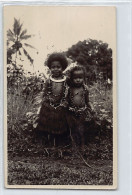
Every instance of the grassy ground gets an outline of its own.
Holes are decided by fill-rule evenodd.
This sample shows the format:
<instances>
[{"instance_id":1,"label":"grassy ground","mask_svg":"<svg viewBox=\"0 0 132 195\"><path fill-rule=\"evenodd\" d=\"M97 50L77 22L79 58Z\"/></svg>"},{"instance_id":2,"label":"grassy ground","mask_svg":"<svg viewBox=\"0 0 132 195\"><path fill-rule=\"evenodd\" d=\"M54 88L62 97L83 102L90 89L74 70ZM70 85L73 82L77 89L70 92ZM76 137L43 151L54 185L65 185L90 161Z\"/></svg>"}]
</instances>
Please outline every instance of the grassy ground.
<instances>
[{"instance_id":1,"label":"grassy ground","mask_svg":"<svg viewBox=\"0 0 132 195\"><path fill-rule=\"evenodd\" d=\"M26 114L28 112L32 112L32 100L29 96L26 100L22 93L21 89L14 91L14 88L8 88L8 184L15 185L83 185L112 185L113 180L112 175L112 116L112 89L105 89L105 87L99 83L95 83L94 85L89 87L90 93L90 99L97 114L100 120L99 123L101 127L99 136L94 137L87 145L82 153L81 149L74 146L70 145L63 147L54 148L50 147L46 147L38 143L34 143L33 140L34 140L32 127L30 128L27 123Z\"/></svg>"}]
</instances>

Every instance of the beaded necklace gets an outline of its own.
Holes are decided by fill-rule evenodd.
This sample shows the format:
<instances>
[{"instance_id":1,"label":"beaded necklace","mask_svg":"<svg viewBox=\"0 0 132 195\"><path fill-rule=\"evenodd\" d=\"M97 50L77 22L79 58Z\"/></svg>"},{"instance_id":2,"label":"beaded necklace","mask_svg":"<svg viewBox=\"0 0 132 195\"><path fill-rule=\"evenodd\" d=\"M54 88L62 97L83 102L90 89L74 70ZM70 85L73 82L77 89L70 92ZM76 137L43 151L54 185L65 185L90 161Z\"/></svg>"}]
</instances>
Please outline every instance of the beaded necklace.
<instances>
[{"instance_id":1,"label":"beaded necklace","mask_svg":"<svg viewBox=\"0 0 132 195\"><path fill-rule=\"evenodd\" d=\"M70 98L72 105L72 107L69 107L69 110L76 112L81 112L85 110L87 108L86 103L85 101L85 105L82 107L76 106L74 102L73 98L80 93L83 92L83 96L81 100L81 102L82 104L85 97L85 92L83 91L85 91L85 87L83 85L83 88L84 90L82 90L78 92L74 95L73 96L70 88L69 90L70 94L69 92L70 96Z\"/></svg>"},{"instance_id":2,"label":"beaded necklace","mask_svg":"<svg viewBox=\"0 0 132 195\"><path fill-rule=\"evenodd\" d=\"M58 82L56 83L61 82L62 82L66 80L66 78L67 77L63 76L63 79L55 79L51 76L50 75L50 80L54 82Z\"/></svg>"},{"instance_id":3,"label":"beaded necklace","mask_svg":"<svg viewBox=\"0 0 132 195\"><path fill-rule=\"evenodd\" d=\"M49 97L50 105L51 106L55 109L56 109L61 106L62 106L64 101L65 101L65 97L66 85L66 78L64 75L64 78L59 80L53 79L55 78L50 77L49 83L48 92ZM59 83L59 82L63 82L62 91L58 94L57 95L53 93L52 86L52 82L51 81ZM57 97L62 96L62 97L59 103L54 104L52 101L51 94L53 97Z\"/></svg>"}]
</instances>

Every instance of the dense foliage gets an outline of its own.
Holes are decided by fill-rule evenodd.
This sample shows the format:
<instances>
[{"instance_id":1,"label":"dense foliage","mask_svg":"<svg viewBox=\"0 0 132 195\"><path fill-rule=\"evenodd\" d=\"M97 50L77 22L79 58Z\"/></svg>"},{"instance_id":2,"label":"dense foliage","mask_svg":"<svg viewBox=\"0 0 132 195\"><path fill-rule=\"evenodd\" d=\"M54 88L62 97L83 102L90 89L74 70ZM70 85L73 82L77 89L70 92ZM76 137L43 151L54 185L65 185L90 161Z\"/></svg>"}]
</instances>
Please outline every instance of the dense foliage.
<instances>
[{"instance_id":1,"label":"dense foliage","mask_svg":"<svg viewBox=\"0 0 132 195\"><path fill-rule=\"evenodd\" d=\"M104 80L105 79L109 78L112 79L112 49L108 47L108 44L101 41L94 40L90 39L82 41L80 41L74 45L70 48L68 50L66 53L69 58L73 60L73 62L77 62L85 67L87 72L87 78L94 80L99 76L102 71L103 75Z\"/></svg>"}]
</instances>

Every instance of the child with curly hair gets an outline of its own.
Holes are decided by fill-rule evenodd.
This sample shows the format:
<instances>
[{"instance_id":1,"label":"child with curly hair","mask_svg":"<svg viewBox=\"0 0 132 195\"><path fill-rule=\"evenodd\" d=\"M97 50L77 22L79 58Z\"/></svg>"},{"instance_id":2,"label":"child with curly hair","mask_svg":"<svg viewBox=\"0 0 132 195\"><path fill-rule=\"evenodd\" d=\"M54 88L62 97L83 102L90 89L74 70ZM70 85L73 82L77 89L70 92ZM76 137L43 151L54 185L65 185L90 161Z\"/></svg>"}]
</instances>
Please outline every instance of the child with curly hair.
<instances>
[{"instance_id":1,"label":"child with curly hair","mask_svg":"<svg viewBox=\"0 0 132 195\"><path fill-rule=\"evenodd\" d=\"M70 71L70 75L68 80L67 82L69 86L68 94L67 98L68 104L68 111L67 118L70 130L71 135L76 144L81 146L82 147L84 146L85 142L85 134L89 124L93 117L94 112L92 111L91 106L89 102L89 92L88 87L89 86L85 85L85 69L81 66L78 65L78 66L73 67Z\"/></svg>"},{"instance_id":2,"label":"child with curly hair","mask_svg":"<svg viewBox=\"0 0 132 195\"><path fill-rule=\"evenodd\" d=\"M67 59L66 58L63 54L59 53L54 53L48 56L47 65L51 72L51 76L46 81L45 86L43 92L43 96L42 105L39 114L38 120L38 124L36 128L36 132L40 135L46 135L45 138L48 134L48 137L53 137L54 145L55 146L56 137L63 134L67 132L68 127L66 119L65 106L66 93L67 89L66 78L63 74L63 72L66 68L68 65Z\"/></svg>"}]
</instances>

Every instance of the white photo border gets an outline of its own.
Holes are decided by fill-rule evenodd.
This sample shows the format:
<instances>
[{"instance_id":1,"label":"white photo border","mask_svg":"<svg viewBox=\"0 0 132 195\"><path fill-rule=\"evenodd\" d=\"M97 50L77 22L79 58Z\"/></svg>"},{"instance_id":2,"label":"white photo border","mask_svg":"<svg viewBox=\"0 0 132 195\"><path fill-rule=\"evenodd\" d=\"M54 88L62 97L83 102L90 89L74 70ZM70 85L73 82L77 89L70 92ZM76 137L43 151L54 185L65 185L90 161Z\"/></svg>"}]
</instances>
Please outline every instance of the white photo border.
<instances>
[{"instance_id":1,"label":"white photo border","mask_svg":"<svg viewBox=\"0 0 132 195\"><path fill-rule=\"evenodd\" d=\"M132 142L131 133L131 110L132 112L131 101L132 94L131 92L132 82L131 75L132 77L131 64L131 53L132 41L131 37L132 35L131 18L131 14L132 2L130 1L84 1L72 1L72 3L68 3L67 1L58 1L60 2L55 1L49 2L43 1L39 2L33 1L28 1L19 3L19 2L8 1L4 1L0 3L0 17L1 21L3 20L3 12L2 10L4 5L8 4L9 5L30 5L28 4L35 5L58 5L62 4L67 5L78 5L101 6L116 6L117 10L117 91L118 125L118 188L119 189L107 192L106 190L88 190L90 194L104 194L108 193L125 195L124 193L130 195L132 186L131 181L131 164L132 166L131 149ZM3 23L1 22L0 25L0 30L1 34L0 39L0 48L2 52L0 54L0 88L2 89L0 92L0 153L0 180L3 182L0 182L0 191L2 195L15 194L15 193L19 194L24 193L28 194L32 193L42 194L41 190L37 189L33 190L34 189L5 189L4 186L4 148L3 150L4 144L4 132L3 123L4 119L3 110L4 99L3 94L3 86L4 82L3 75L4 70L3 59ZM76 190L70 190L67 192L67 190L49 190L43 189L43 193L48 194L56 193L76 193L76 194L80 193L80 190L74 191ZM85 190L83 190L83 194L87 193L87 190Z\"/></svg>"}]
</instances>

